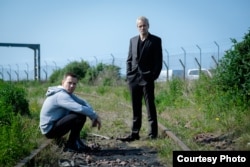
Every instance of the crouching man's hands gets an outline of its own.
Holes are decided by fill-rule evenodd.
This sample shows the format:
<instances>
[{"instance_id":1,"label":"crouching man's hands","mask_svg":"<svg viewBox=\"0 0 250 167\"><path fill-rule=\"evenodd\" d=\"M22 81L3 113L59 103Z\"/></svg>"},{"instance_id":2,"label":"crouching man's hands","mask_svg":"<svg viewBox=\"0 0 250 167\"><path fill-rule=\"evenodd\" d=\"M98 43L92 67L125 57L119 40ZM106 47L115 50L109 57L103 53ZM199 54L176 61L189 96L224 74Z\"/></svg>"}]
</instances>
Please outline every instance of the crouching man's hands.
<instances>
[{"instance_id":1,"label":"crouching man's hands","mask_svg":"<svg viewBox=\"0 0 250 167\"><path fill-rule=\"evenodd\" d=\"M99 116L97 116L97 118L93 120L92 121L92 127L97 127L99 131L101 127L101 120Z\"/></svg>"}]
</instances>

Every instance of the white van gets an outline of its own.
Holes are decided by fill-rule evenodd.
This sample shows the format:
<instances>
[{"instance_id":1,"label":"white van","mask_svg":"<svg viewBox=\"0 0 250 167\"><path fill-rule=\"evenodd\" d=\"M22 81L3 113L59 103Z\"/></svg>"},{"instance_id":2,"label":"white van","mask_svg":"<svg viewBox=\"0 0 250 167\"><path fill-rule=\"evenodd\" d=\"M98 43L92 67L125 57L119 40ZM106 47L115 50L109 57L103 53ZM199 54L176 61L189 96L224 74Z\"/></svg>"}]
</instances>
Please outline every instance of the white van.
<instances>
[{"instance_id":1,"label":"white van","mask_svg":"<svg viewBox=\"0 0 250 167\"><path fill-rule=\"evenodd\" d=\"M199 78L200 70L198 69L189 69L187 73L187 79L192 80L200 79ZM201 71L202 73L210 77L212 77L212 75L210 71L204 68L202 68Z\"/></svg>"}]
</instances>

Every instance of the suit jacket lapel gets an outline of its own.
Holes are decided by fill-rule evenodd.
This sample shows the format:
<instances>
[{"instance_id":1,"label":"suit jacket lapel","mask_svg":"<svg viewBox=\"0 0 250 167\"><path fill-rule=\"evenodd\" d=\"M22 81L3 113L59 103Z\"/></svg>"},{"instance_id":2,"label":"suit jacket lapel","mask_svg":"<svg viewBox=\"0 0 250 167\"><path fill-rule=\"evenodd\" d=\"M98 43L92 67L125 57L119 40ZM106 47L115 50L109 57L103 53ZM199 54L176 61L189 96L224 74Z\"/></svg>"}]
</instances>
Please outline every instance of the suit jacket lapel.
<instances>
[{"instance_id":1,"label":"suit jacket lapel","mask_svg":"<svg viewBox=\"0 0 250 167\"><path fill-rule=\"evenodd\" d=\"M138 45L139 37L138 35L135 39L134 37L134 43L133 41L134 45L133 43L135 50L136 55L135 53L135 55L137 58L141 56L138 55Z\"/></svg>"}]
</instances>

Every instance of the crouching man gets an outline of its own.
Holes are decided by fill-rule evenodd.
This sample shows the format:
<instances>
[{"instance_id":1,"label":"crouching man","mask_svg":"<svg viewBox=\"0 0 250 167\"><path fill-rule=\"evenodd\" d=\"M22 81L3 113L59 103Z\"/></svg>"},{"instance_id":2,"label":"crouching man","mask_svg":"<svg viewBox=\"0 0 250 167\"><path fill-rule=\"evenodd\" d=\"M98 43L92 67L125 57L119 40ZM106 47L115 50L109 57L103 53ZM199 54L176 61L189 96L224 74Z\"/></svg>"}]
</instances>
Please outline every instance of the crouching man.
<instances>
[{"instance_id":1,"label":"crouching man","mask_svg":"<svg viewBox=\"0 0 250 167\"><path fill-rule=\"evenodd\" d=\"M80 133L86 121L86 118L89 117L92 121L92 126L101 129L101 121L98 115L93 109L85 100L80 98L73 94L74 91L77 85L78 80L76 75L72 73L66 73L62 81L62 85L58 86L49 87L46 94L46 98L41 109L40 116L40 124L39 124L42 135L43 134L50 139L59 139L70 131L69 137L66 144L64 149L65 151L82 152L86 152L91 150L80 138Z\"/></svg>"}]
</instances>

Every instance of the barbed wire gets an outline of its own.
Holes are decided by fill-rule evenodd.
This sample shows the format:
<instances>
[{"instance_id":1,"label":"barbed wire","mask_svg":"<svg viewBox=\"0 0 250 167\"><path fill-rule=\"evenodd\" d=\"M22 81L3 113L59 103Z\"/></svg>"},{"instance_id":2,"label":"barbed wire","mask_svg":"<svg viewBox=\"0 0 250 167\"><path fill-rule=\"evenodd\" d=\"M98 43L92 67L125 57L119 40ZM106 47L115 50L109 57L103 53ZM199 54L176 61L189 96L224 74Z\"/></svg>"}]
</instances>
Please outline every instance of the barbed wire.
<instances>
[{"instance_id":1,"label":"barbed wire","mask_svg":"<svg viewBox=\"0 0 250 167\"><path fill-rule=\"evenodd\" d=\"M220 45L216 42L207 44L198 45L192 45L184 47L180 47L179 52L173 51L177 49L175 48L165 49L163 46L163 58L164 62L163 66L163 70L169 69L176 70L183 70L183 63L186 69L199 68L199 64L203 68L210 69L215 68L218 62L224 55L226 50L230 49L230 40L225 41L220 41ZM41 80L46 80L56 69L60 69L64 67L68 64L74 61L84 61L88 62L90 66L95 66L100 63L107 64L112 64L120 67L120 71L123 76L126 71L126 63L127 53L106 53L98 56L78 57L78 58L62 60L59 62L48 60L42 60L40 66L40 70ZM8 64L0 64L0 79L7 80L33 80L34 78L35 69L34 64L28 63L24 63L16 62L12 62Z\"/></svg>"}]
</instances>

